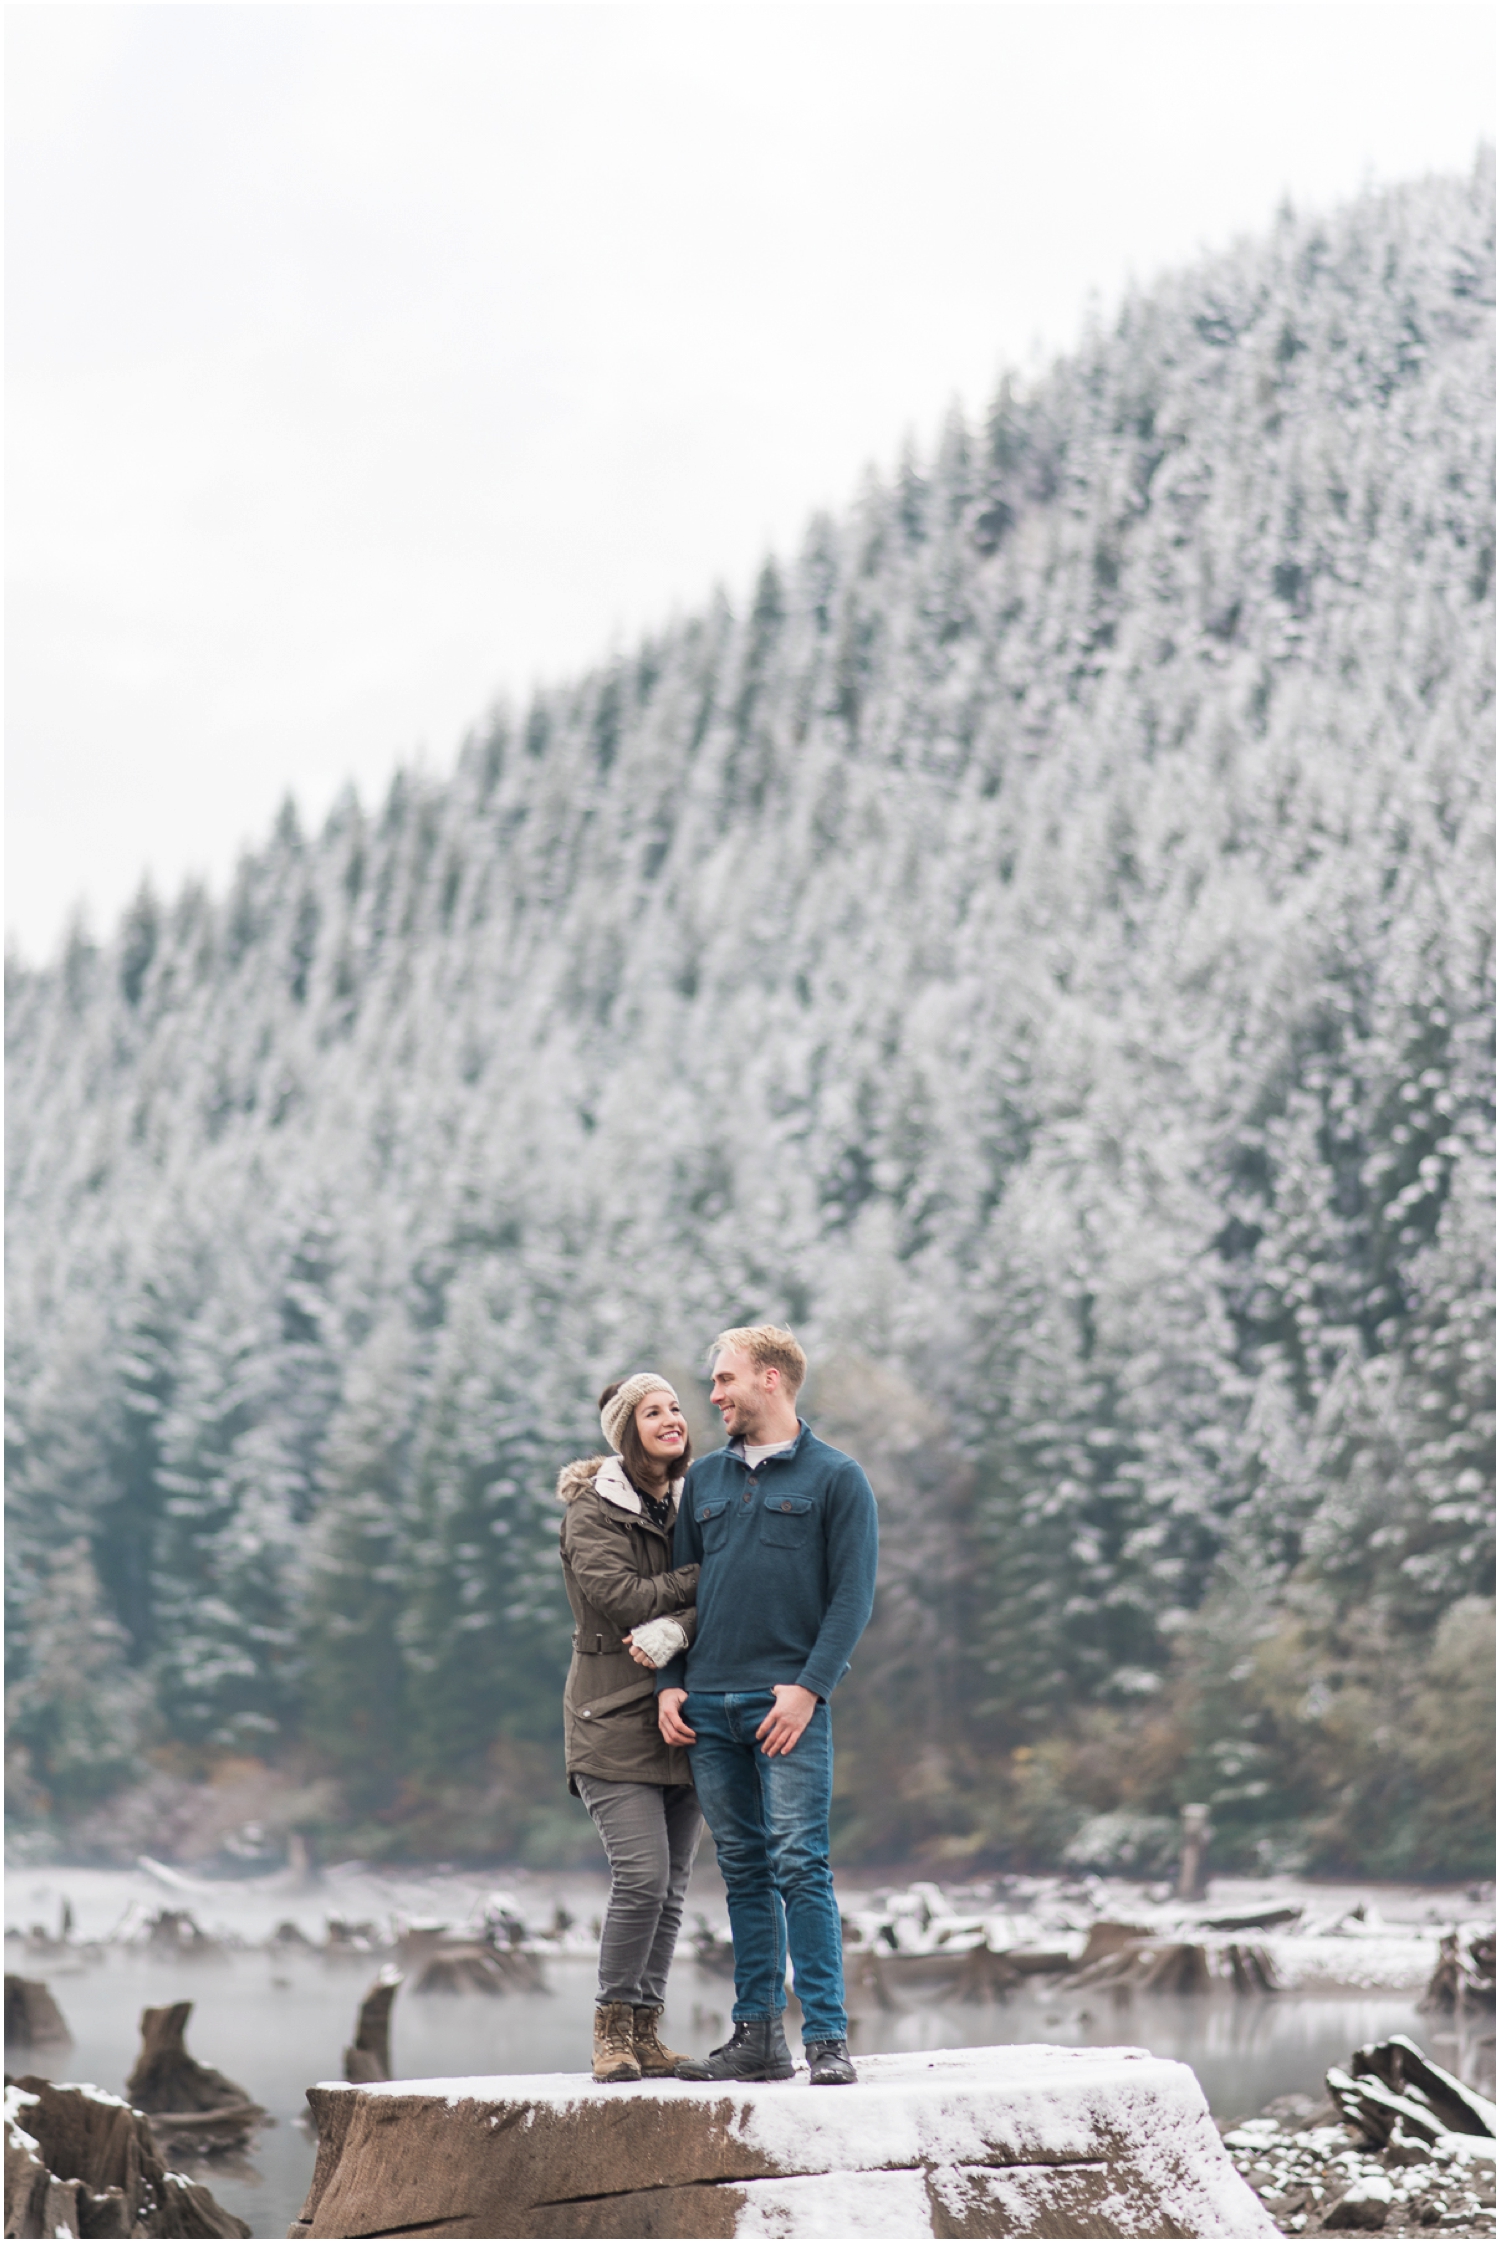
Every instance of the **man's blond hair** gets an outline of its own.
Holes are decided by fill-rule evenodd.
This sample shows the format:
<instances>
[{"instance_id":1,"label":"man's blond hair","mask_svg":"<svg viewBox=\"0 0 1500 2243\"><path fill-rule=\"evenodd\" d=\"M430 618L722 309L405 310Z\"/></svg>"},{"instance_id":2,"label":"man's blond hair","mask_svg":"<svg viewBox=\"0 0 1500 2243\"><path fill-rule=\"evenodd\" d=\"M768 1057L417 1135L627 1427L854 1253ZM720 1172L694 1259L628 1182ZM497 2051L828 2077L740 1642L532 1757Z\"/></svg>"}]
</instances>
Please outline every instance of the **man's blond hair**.
<instances>
[{"instance_id":1,"label":"man's blond hair","mask_svg":"<svg viewBox=\"0 0 1500 2243\"><path fill-rule=\"evenodd\" d=\"M760 1368L775 1367L781 1374L783 1384L790 1396L795 1396L806 1378L807 1355L788 1329L768 1324L732 1329L720 1333L712 1345L711 1356L716 1356L723 1349L733 1349L743 1353Z\"/></svg>"}]
</instances>

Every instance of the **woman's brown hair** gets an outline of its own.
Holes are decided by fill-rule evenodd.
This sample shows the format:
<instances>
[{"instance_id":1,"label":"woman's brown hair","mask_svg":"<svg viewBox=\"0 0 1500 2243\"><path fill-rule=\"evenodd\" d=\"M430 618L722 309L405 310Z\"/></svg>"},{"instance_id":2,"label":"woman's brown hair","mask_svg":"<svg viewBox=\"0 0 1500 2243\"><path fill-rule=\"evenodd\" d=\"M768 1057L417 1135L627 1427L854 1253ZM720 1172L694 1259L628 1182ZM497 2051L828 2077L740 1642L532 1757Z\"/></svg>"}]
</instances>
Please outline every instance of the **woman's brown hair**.
<instances>
[{"instance_id":1,"label":"woman's brown hair","mask_svg":"<svg viewBox=\"0 0 1500 2243\"><path fill-rule=\"evenodd\" d=\"M653 1483L651 1461L646 1455L636 1422L636 1416L633 1410L621 1434L620 1455L627 1476L638 1493L650 1494ZM655 1460L666 1465L668 1490L672 1480L682 1477L693 1458L691 1435L684 1427L684 1447L675 1461L676 1469L667 1460ZM625 1382L615 1380L599 1394L597 1406L601 1413Z\"/></svg>"}]
</instances>

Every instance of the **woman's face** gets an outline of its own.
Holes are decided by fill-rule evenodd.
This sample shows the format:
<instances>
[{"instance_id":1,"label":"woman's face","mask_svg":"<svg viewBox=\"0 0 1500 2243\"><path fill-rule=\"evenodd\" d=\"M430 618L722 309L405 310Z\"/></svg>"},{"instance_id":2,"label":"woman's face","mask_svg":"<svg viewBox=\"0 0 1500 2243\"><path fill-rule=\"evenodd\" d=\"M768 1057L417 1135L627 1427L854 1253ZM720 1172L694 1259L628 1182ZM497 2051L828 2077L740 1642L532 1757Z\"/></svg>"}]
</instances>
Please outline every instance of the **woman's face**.
<instances>
[{"instance_id":1,"label":"woman's face","mask_svg":"<svg viewBox=\"0 0 1500 2243\"><path fill-rule=\"evenodd\" d=\"M686 1441L686 1425L680 1405L669 1392L658 1390L646 1395L636 1407L635 1424L645 1453L652 1458L668 1464L681 1455Z\"/></svg>"}]
</instances>

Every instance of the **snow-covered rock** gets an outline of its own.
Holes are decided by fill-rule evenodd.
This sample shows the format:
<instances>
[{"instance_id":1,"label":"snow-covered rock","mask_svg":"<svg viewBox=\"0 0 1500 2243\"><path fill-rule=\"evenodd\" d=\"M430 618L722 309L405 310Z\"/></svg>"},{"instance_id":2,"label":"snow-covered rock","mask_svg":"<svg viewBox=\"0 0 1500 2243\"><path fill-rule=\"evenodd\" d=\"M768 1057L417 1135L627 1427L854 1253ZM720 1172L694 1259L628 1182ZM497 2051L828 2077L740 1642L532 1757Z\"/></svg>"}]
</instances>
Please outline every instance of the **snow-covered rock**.
<instances>
[{"instance_id":1,"label":"snow-covered rock","mask_svg":"<svg viewBox=\"0 0 1500 2243\"><path fill-rule=\"evenodd\" d=\"M866 2057L857 2087L844 2093L813 2092L805 2080L721 2089L671 2081L617 2088L566 2075L403 2081L354 2088L337 2082L309 2091L321 2133L317 2169L297 2235L592 2236L1042 2235L1260 2237L1278 2232L1222 2147L1198 2082L1188 2067L1133 2049L1084 2050L1035 2046Z\"/></svg>"}]
</instances>

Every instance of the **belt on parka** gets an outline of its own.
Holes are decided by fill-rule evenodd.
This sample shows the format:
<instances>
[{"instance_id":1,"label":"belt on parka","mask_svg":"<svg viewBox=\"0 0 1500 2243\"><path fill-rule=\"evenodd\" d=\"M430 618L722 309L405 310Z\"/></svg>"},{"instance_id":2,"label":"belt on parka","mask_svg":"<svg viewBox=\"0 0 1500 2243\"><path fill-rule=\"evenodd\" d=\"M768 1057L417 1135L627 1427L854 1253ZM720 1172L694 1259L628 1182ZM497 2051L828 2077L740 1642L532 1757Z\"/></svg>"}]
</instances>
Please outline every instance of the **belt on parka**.
<instances>
[{"instance_id":1,"label":"belt on parka","mask_svg":"<svg viewBox=\"0 0 1500 2243\"><path fill-rule=\"evenodd\" d=\"M601 1633L596 1631L590 1636L575 1628L572 1638L572 1649L583 1656L610 1656L628 1652L629 1646L619 1639L608 1639Z\"/></svg>"}]
</instances>

